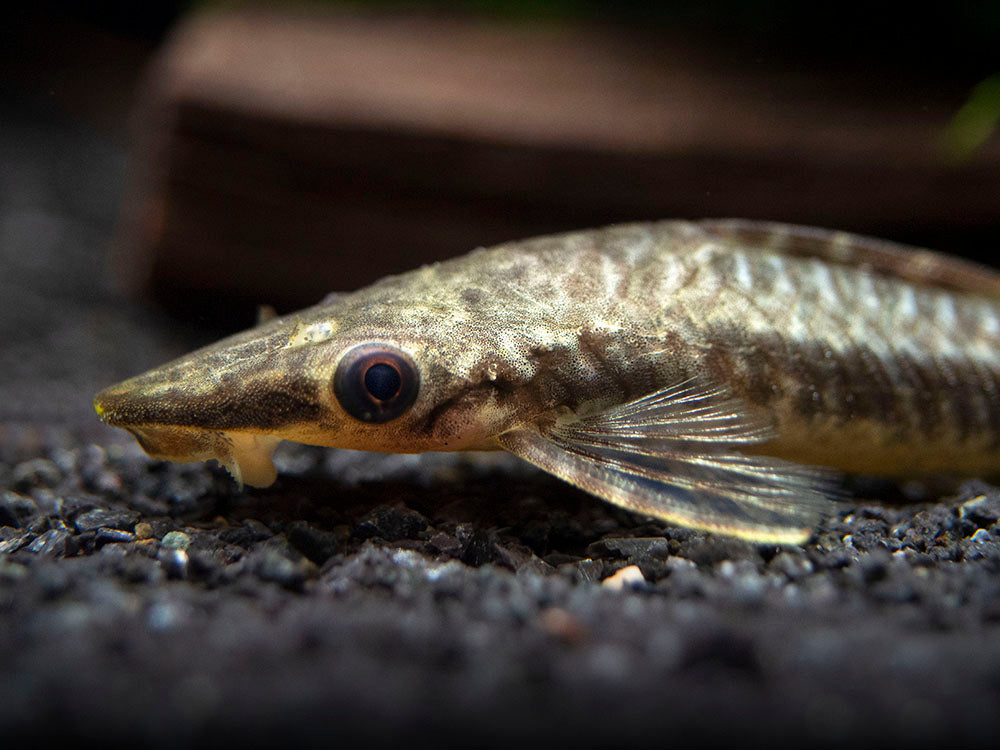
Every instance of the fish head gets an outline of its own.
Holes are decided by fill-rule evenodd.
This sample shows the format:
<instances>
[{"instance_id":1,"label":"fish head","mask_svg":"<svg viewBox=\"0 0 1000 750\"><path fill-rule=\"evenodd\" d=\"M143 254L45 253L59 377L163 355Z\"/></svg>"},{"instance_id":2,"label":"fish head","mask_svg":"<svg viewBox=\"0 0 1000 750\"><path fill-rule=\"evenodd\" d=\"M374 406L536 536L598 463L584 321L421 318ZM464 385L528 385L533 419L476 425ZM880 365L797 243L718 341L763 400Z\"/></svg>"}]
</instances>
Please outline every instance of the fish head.
<instances>
[{"instance_id":1,"label":"fish head","mask_svg":"<svg viewBox=\"0 0 1000 750\"><path fill-rule=\"evenodd\" d=\"M494 438L509 425L517 408L513 395L536 374L527 344L502 341L512 327L494 318L497 308L475 297L457 275L431 268L387 280L230 337L100 392L95 399L95 410L104 422L130 431L150 456L176 461L219 460L240 482L265 487L276 478L270 454L281 440L333 447L406 453L497 448Z\"/></svg>"}]
</instances>

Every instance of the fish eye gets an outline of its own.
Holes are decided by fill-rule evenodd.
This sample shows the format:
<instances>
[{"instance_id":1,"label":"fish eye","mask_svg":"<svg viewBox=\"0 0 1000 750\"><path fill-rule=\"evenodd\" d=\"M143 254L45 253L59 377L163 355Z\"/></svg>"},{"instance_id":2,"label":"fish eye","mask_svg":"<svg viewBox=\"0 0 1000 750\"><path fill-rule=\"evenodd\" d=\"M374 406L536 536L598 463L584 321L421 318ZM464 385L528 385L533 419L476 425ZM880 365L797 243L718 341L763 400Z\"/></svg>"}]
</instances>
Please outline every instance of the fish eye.
<instances>
[{"instance_id":1,"label":"fish eye","mask_svg":"<svg viewBox=\"0 0 1000 750\"><path fill-rule=\"evenodd\" d=\"M333 386L334 393L342 408L351 416L363 422L382 423L395 419L406 411L415 401L419 388L419 374L415 365L409 356L400 350L385 344L361 344L351 349L344 354L334 375Z\"/></svg>"}]
</instances>

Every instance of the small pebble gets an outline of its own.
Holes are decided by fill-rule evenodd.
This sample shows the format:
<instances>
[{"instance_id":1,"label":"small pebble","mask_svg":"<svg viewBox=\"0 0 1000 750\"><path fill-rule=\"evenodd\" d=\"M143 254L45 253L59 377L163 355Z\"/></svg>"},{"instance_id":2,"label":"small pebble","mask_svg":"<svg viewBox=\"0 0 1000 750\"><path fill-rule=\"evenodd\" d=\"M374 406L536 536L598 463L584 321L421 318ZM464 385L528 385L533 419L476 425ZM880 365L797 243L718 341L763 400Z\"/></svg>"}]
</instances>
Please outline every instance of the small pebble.
<instances>
[{"instance_id":1,"label":"small pebble","mask_svg":"<svg viewBox=\"0 0 1000 750\"><path fill-rule=\"evenodd\" d=\"M0 555L13 553L29 544L34 540L35 536L30 533L24 533L7 536L5 533L0 541ZM5 531L11 527L4 527L3 530Z\"/></svg>"},{"instance_id":2,"label":"small pebble","mask_svg":"<svg viewBox=\"0 0 1000 750\"><path fill-rule=\"evenodd\" d=\"M579 619L563 608L557 607L548 607L541 612L538 617L538 625L546 633L567 645L574 646L582 645L587 639L587 630Z\"/></svg>"},{"instance_id":3,"label":"small pebble","mask_svg":"<svg viewBox=\"0 0 1000 750\"><path fill-rule=\"evenodd\" d=\"M613 590L621 590L627 587L630 588L640 587L646 583L645 579L639 566L635 565L630 565L620 569L602 581L601 585L606 588Z\"/></svg>"},{"instance_id":4,"label":"small pebble","mask_svg":"<svg viewBox=\"0 0 1000 750\"><path fill-rule=\"evenodd\" d=\"M188 565L188 557L187 552L183 549L162 548L159 553L158 558L169 579L182 579L186 577Z\"/></svg>"},{"instance_id":5,"label":"small pebble","mask_svg":"<svg viewBox=\"0 0 1000 750\"><path fill-rule=\"evenodd\" d=\"M38 507L32 498L10 491L2 491L0 495L0 526L7 526L19 528L34 516L38 511Z\"/></svg>"},{"instance_id":6,"label":"small pebble","mask_svg":"<svg viewBox=\"0 0 1000 750\"><path fill-rule=\"evenodd\" d=\"M27 550L37 554L53 556L60 556L65 553L67 540L70 536L68 532L58 529L52 529L39 536L27 546Z\"/></svg>"},{"instance_id":7,"label":"small pebble","mask_svg":"<svg viewBox=\"0 0 1000 750\"><path fill-rule=\"evenodd\" d=\"M273 536L273 533L267 525L256 519L251 518L244 520L243 525L251 534L253 541L260 541L268 539Z\"/></svg>"},{"instance_id":8,"label":"small pebble","mask_svg":"<svg viewBox=\"0 0 1000 750\"><path fill-rule=\"evenodd\" d=\"M959 506L959 514L962 519L967 519L985 528L1000 520L1000 498L983 495L979 495Z\"/></svg>"},{"instance_id":9,"label":"small pebble","mask_svg":"<svg viewBox=\"0 0 1000 750\"><path fill-rule=\"evenodd\" d=\"M401 505L378 506L355 524L352 533L356 538L364 540L375 537L379 537L387 541L395 541L418 538L420 533L428 527L427 519L416 511Z\"/></svg>"},{"instance_id":10,"label":"small pebble","mask_svg":"<svg viewBox=\"0 0 1000 750\"><path fill-rule=\"evenodd\" d=\"M275 583L285 588L295 590L300 589L308 574L311 564L304 560L298 563L291 560L277 550L268 548L257 554L252 568L259 579Z\"/></svg>"},{"instance_id":11,"label":"small pebble","mask_svg":"<svg viewBox=\"0 0 1000 750\"><path fill-rule=\"evenodd\" d=\"M140 514L134 511L126 510L96 509L84 513L76 517L73 524L77 531L82 532L96 530L100 528L116 529L126 531L131 531L140 517Z\"/></svg>"},{"instance_id":12,"label":"small pebble","mask_svg":"<svg viewBox=\"0 0 1000 750\"><path fill-rule=\"evenodd\" d=\"M460 560L471 567L478 567L497 560L500 555L493 535L484 530L476 530L469 539L462 551Z\"/></svg>"},{"instance_id":13,"label":"small pebble","mask_svg":"<svg viewBox=\"0 0 1000 750\"><path fill-rule=\"evenodd\" d=\"M161 547L170 550L185 550L191 545L191 539L189 535L180 531L172 531L165 534L161 541Z\"/></svg>"},{"instance_id":14,"label":"small pebble","mask_svg":"<svg viewBox=\"0 0 1000 750\"><path fill-rule=\"evenodd\" d=\"M978 544L988 542L992 540L990 532L986 529L980 527L970 538L971 541Z\"/></svg>"},{"instance_id":15,"label":"small pebble","mask_svg":"<svg viewBox=\"0 0 1000 750\"><path fill-rule=\"evenodd\" d=\"M599 583L605 571L606 565L605 560L587 558L571 563L566 563L562 569L567 570L572 570L574 574L574 578L581 582L592 583Z\"/></svg>"},{"instance_id":16,"label":"small pebble","mask_svg":"<svg viewBox=\"0 0 1000 750\"><path fill-rule=\"evenodd\" d=\"M648 558L664 559L671 553L668 541L662 537L617 538L613 537L603 539L590 545L587 549L588 554L594 557L605 556L609 553L615 554L625 559L637 559L641 561Z\"/></svg>"},{"instance_id":17,"label":"small pebble","mask_svg":"<svg viewBox=\"0 0 1000 750\"><path fill-rule=\"evenodd\" d=\"M106 544L117 544L131 542L135 540L135 536L130 532L114 528L101 528L97 530L96 539L96 544L97 548L101 548Z\"/></svg>"},{"instance_id":18,"label":"small pebble","mask_svg":"<svg viewBox=\"0 0 1000 750\"><path fill-rule=\"evenodd\" d=\"M434 549L444 554L456 556L462 548L462 545L458 538L453 535L442 532L439 532L431 537L428 541L428 545Z\"/></svg>"},{"instance_id":19,"label":"small pebble","mask_svg":"<svg viewBox=\"0 0 1000 750\"><path fill-rule=\"evenodd\" d=\"M336 553L338 548L337 539L334 534L316 528L305 522L298 521L291 524L286 533L289 541L293 548L317 565L321 565Z\"/></svg>"},{"instance_id":20,"label":"small pebble","mask_svg":"<svg viewBox=\"0 0 1000 750\"><path fill-rule=\"evenodd\" d=\"M170 532L176 530L176 524L173 519L167 516L160 516L146 519L151 529L154 538L161 539Z\"/></svg>"},{"instance_id":21,"label":"small pebble","mask_svg":"<svg viewBox=\"0 0 1000 750\"><path fill-rule=\"evenodd\" d=\"M16 465L11 473L14 486L21 490L25 490L35 487L54 487L62 480L63 472L53 461L45 458L35 458Z\"/></svg>"}]
</instances>

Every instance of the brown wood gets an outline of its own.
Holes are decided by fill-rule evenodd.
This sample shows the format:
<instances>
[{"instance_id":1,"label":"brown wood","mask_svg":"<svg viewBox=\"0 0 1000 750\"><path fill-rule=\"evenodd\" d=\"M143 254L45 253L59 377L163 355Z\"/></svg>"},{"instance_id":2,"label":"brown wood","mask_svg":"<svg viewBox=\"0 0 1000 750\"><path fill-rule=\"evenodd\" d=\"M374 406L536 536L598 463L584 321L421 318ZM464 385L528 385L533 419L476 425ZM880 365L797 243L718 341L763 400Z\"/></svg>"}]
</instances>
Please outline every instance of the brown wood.
<instances>
[{"instance_id":1,"label":"brown wood","mask_svg":"<svg viewBox=\"0 0 1000 750\"><path fill-rule=\"evenodd\" d=\"M352 289L385 275L494 242L615 221L674 217L743 216L841 228L924 244L948 240L942 250L969 250L993 233L1000 206L1000 145L993 141L962 166L947 165L940 153L940 136L966 89L928 90L910 82L791 70L656 32L474 20L326 13L277 14L241 11L197 16L175 32L154 66L138 114L131 180L120 235L119 265L137 287L157 289L171 299L191 292L202 298L236 297L286 308L316 301L329 290Z\"/></svg>"}]
</instances>

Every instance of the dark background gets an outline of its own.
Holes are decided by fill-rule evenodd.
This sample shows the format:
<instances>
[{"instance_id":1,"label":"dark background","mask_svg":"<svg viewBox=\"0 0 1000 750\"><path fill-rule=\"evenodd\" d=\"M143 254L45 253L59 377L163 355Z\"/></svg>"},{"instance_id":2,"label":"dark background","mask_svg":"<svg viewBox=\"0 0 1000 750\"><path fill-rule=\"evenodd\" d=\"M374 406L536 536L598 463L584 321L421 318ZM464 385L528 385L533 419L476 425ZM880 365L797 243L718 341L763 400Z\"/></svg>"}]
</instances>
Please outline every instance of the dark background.
<instances>
[{"instance_id":1,"label":"dark background","mask_svg":"<svg viewBox=\"0 0 1000 750\"><path fill-rule=\"evenodd\" d=\"M205 96L190 83L170 90L164 70L196 9L173 3L43 2L0 10L0 675L0 720L5 737L176 746L364 741L368 744L659 744L730 739L830 746L980 744L996 737L1000 691L1000 495L980 481L944 493L908 488L923 504L887 507L879 485L846 503L807 546L783 549L734 542L636 519L503 457L381 456L282 446L276 487L241 494L218 468L150 463L127 434L97 424L90 401L98 389L251 323L258 303L293 309L325 293L494 241L621 220L739 215L849 229L959 253L995 265L1000 183L995 97L1000 5L964 2L930 8L838 4L819 14L812 5L761 2L712 4L581 3L353 4L332 10L373 22L332 22L340 34L402 23L401 45L435 29L486 25L486 35L587 33L568 37L615 82L614 59L677 83L683 124L699 102L740 116L640 148L623 136L560 141L558 127L531 138L453 126L446 110L428 126L394 127L375 96L346 120L331 116L304 123L262 98L251 107ZM616 592L600 582L627 565L640 566L643 582ZM143 224L144 206L178 206L157 234ZM228 90L254 90L238 68L221 67ZM605 111L598 96L586 116Z\"/></svg>"}]
</instances>

